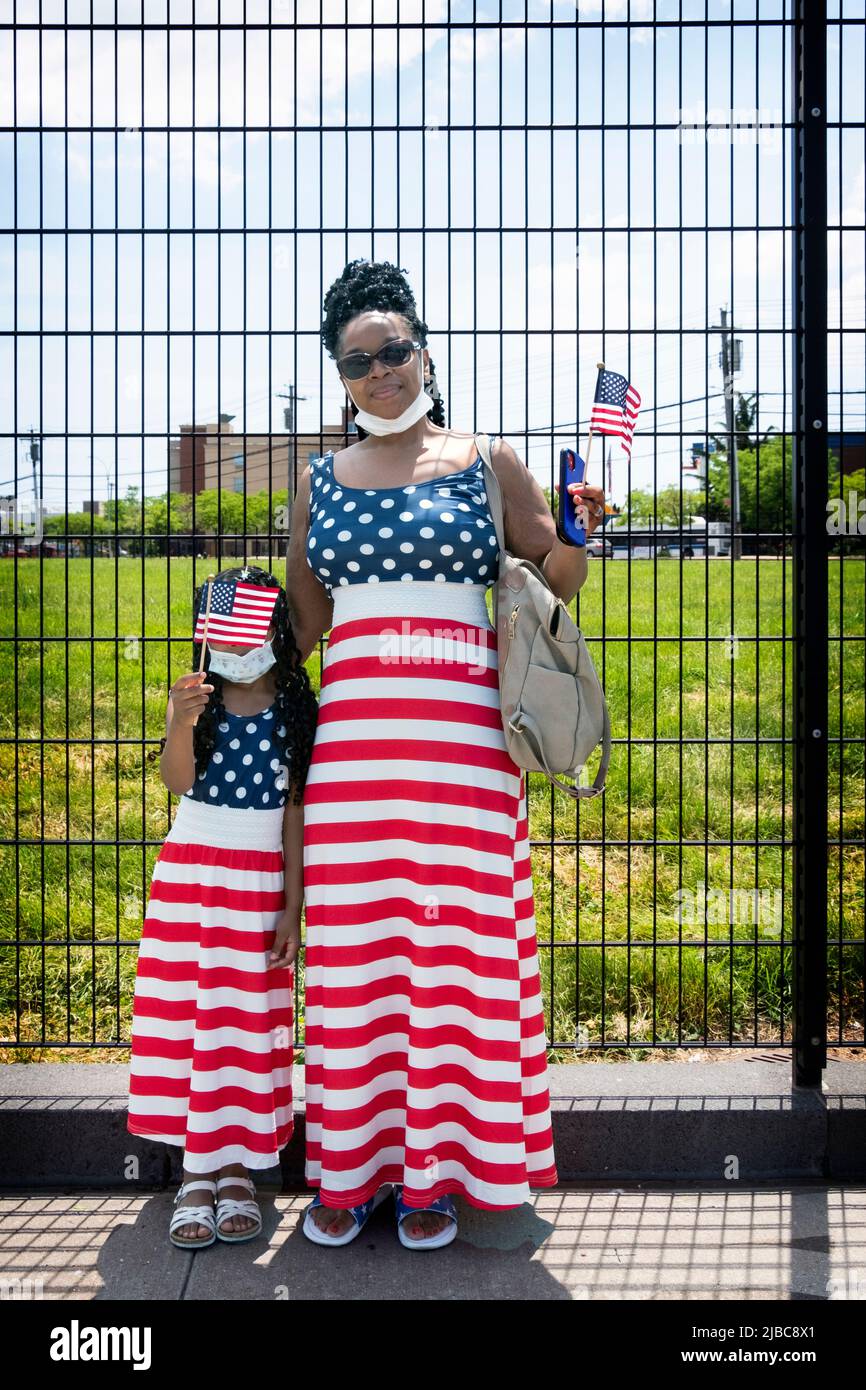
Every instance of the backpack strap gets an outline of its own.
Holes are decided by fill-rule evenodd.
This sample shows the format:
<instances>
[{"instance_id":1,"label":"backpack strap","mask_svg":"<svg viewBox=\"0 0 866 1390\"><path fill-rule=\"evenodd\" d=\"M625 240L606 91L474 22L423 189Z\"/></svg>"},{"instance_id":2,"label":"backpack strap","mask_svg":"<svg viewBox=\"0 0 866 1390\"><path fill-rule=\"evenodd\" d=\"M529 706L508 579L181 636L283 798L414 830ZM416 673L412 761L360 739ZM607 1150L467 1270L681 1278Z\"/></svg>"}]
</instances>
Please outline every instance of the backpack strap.
<instances>
[{"instance_id":1,"label":"backpack strap","mask_svg":"<svg viewBox=\"0 0 866 1390\"><path fill-rule=\"evenodd\" d=\"M551 772L544 756L543 741L535 723L523 712L523 721L534 735L539 755L545 767L545 774L555 786L575 799L593 798L603 792L611 754L611 729L607 704L605 699L602 703L603 713L603 722L602 757L593 783L589 786L570 785Z\"/></svg>"},{"instance_id":2,"label":"backpack strap","mask_svg":"<svg viewBox=\"0 0 866 1390\"><path fill-rule=\"evenodd\" d=\"M491 515L494 522L500 552L508 553L505 543L502 496L500 483L492 466L491 455L491 438L487 434L476 433L475 437L476 445L484 463L485 483Z\"/></svg>"}]
</instances>

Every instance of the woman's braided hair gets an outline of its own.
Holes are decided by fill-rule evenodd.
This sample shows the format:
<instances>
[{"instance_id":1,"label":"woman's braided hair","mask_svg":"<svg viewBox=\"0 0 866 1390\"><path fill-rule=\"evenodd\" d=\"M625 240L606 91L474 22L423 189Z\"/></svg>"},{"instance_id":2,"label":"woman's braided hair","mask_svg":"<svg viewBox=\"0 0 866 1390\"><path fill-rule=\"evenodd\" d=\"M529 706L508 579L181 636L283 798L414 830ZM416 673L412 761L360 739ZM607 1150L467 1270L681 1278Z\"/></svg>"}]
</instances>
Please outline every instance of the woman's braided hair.
<instances>
[{"instance_id":1,"label":"woman's braided hair","mask_svg":"<svg viewBox=\"0 0 866 1390\"><path fill-rule=\"evenodd\" d=\"M427 348L427 325L418 315L414 296L403 270L389 262L371 262L360 258L348 263L327 291L324 300L325 315L322 325L322 343L333 360L340 356L341 337L347 323L358 314L371 310L398 314L405 320L412 338ZM425 381L425 388L432 397L432 406L426 417L443 429L446 425L444 407L435 374L435 364L429 359L430 378ZM361 426L356 426L359 438L367 437ZM358 412L358 406L351 400L353 418Z\"/></svg>"},{"instance_id":2,"label":"woman's braided hair","mask_svg":"<svg viewBox=\"0 0 866 1390\"><path fill-rule=\"evenodd\" d=\"M297 645L290 619L286 592L276 576L257 566L245 566L219 571L219 580L238 579L243 575L245 583L279 589L271 620L275 630L271 643L276 658L274 669L277 691L273 739L290 779L286 800L293 794L294 804L300 805L311 758L318 713L318 705ZM209 649L206 645L204 669L208 672L208 681L214 688L193 729L193 744L196 774L206 771L215 748L217 724L225 721L226 712L223 700L223 677L209 670ZM192 670L199 670L202 644L194 641ZM193 612L198 615L205 583L196 587ZM159 748L151 756L160 757L167 740L163 737ZM285 728L285 735L277 733L280 726Z\"/></svg>"}]
</instances>

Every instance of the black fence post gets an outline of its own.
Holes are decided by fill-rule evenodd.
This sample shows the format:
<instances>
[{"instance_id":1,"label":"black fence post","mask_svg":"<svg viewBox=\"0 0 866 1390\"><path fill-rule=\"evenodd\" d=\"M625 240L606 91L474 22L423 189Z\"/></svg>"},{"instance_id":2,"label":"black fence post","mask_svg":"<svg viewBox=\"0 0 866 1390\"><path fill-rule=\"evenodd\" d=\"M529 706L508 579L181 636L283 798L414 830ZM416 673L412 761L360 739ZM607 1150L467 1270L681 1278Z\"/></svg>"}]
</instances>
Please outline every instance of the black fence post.
<instances>
[{"instance_id":1,"label":"black fence post","mask_svg":"<svg viewBox=\"0 0 866 1390\"><path fill-rule=\"evenodd\" d=\"M792 52L793 154L793 431L792 506L794 574L794 720L793 817L793 1086L819 1087L826 1062L828 935L827 931L828 733L828 570L827 492L828 480L827 393L827 24L825 0L795 0Z\"/></svg>"}]
</instances>

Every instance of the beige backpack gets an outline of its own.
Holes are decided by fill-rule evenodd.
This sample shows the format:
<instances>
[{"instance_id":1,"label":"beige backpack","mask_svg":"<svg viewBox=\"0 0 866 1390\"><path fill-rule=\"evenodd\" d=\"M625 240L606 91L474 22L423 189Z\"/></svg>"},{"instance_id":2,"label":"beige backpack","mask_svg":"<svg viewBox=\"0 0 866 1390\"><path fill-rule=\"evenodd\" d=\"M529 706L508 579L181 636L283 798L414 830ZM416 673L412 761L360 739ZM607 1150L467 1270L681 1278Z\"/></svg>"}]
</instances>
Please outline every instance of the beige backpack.
<instances>
[{"instance_id":1,"label":"beige backpack","mask_svg":"<svg viewBox=\"0 0 866 1390\"><path fill-rule=\"evenodd\" d=\"M513 556L505 547L501 486L491 465L489 436L475 435L482 456L488 501L499 544L499 578L494 590L493 623L497 633L500 697L507 750L517 767L544 773L554 785L575 798L595 797L603 792L611 751L610 721L604 693L583 637L562 600L554 594L540 569L531 561ZM599 742L603 744L600 764L592 786L571 786L554 774L578 776Z\"/></svg>"}]
</instances>

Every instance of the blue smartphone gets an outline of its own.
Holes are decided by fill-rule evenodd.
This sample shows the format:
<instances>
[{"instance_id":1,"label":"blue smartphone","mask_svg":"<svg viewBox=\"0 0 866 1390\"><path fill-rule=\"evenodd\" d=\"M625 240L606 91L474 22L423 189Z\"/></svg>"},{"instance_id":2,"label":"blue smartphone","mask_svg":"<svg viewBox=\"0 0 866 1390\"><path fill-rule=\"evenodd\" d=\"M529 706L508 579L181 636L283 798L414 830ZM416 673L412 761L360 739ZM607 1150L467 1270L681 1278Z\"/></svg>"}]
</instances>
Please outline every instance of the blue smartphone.
<instances>
[{"instance_id":1,"label":"blue smartphone","mask_svg":"<svg viewBox=\"0 0 866 1390\"><path fill-rule=\"evenodd\" d=\"M581 502L568 491L568 484L583 482L585 467L584 462L574 450L566 448L560 451L558 510L558 519L560 527L574 544L582 546L586 544L586 534L585 527L579 523L577 509Z\"/></svg>"}]
</instances>

